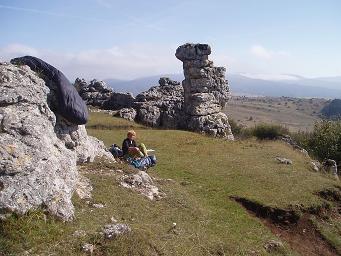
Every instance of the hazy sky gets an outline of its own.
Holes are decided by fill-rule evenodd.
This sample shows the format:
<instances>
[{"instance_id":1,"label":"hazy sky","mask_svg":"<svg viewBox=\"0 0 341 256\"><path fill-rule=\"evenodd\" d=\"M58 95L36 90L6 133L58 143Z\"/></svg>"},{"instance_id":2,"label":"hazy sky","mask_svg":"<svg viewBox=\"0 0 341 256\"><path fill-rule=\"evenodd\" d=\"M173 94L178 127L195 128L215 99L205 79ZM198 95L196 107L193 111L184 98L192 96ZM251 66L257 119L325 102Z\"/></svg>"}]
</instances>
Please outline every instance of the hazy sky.
<instances>
[{"instance_id":1,"label":"hazy sky","mask_svg":"<svg viewBox=\"0 0 341 256\"><path fill-rule=\"evenodd\" d=\"M0 60L8 60L13 56L33 55L44 59L62 70L71 80L78 76L88 78L112 78L131 79L143 76L182 72L182 64L173 56L177 47L186 42L209 43L214 51L210 57L216 64L227 67L229 73L269 74L273 77L283 74L295 74L310 77L341 75L341 1L315 0L242 0L227 1L211 0L140 0L121 1L111 0L60 0L56 1L38 0L0 0Z\"/></svg>"}]
</instances>

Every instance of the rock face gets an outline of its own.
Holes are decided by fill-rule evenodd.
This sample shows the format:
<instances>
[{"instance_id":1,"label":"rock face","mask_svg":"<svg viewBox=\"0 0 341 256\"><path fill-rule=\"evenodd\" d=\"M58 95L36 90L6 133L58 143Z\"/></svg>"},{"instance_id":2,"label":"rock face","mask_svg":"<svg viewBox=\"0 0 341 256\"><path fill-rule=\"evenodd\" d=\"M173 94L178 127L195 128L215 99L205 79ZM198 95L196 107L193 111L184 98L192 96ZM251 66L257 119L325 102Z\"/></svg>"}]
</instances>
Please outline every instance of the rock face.
<instances>
[{"instance_id":1,"label":"rock face","mask_svg":"<svg viewBox=\"0 0 341 256\"><path fill-rule=\"evenodd\" d=\"M57 121L55 125L54 130L58 138L64 143L65 147L72 151L76 153L77 160L77 164L79 164L93 161L95 157L101 157L112 158L112 154L106 150L104 143L96 138L91 136L88 136L84 125L79 126L68 122L64 119L57 115Z\"/></svg>"},{"instance_id":2,"label":"rock face","mask_svg":"<svg viewBox=\"0 0 341 256\"><path fill-rule=\"evenodd\" d=\"M80 126L70 123L50 109L48 99L53 92L46 85L28 66L17 66L0 62L0 212L16 212L21 214L38 207L44 207L52 214L66 220L72 220L74 212L74 208L71 199L80 178L75 163L90 161L97 155L111 156L105 149L102 143L92 137L88 137L84 126Z\"/></svg>"},{"instance_id":3,"label":"rock face","mask_svg":"<svg viewBox=\"0 0 341 256\"><path fill-rule=\"evenodd\" d=\"M229 96L229 88L226 80L225 79L225 68L221 67L214 67L212 61L208 60L208 57L211 53L211 49L209 45L205 44L186 44L179 47L176 51L175 56L183 62L183 66L185 78L182 83L184 91L184 112L187 116L187 128L194 131L203 132L214 136L225 137L229 139L233 139L233 137L227 116L220 111L225 105Z\"/></svg>"},{"instance_id":4,"label":"rock face","mask_svg":"<svg viewBox=\"0 0 341 256\"><path fill-rule=\"evenodd\" d=\"M159 86L152 87L147 91L137 95L135 102L134 107L137 111L136 121L140 122L146 125L154 127L177 128L183 128L185 119L184 120L182 105L183 107L183 88L179 82L172 80L168 78L162 77L159 81Z\"/></svg>"},{"instance_id":5,"label":"rock face","mask_svg":"<svg viewBox=\"0 0 341 256\"><path fill-rule=\"evenodd\" d=\"M84 79L77 78L75 81L75 86L80 95L87 104L109 110L114 110L124 108L131 108L134 101L134 97L129 93L117 93L112 91L112 89L107 86L103 81L99 81L95 79L88 84Z\"/></svg>"},{"instance_id":6,"label":"rock face","mask_svg":"<svg viewBox=\"0 0 341 256\"><path fill-rule=\"evenodd\" d=\"M123 108L121 109L114 114L114 116L118 116L122 118L126 119L130 121L134 121L137 114L135 109L133 108Z\"/></svg>"}]
</instances>

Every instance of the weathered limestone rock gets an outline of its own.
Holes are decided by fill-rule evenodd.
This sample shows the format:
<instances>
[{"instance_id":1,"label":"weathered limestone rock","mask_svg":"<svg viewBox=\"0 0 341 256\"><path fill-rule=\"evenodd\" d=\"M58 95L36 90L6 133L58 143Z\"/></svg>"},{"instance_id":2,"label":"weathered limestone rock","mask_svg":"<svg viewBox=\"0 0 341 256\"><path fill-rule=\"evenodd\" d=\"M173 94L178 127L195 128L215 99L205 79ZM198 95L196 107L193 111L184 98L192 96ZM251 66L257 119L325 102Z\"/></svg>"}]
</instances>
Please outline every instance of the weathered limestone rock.
<instances>
[{"instance_id":1,"label":"weathered limestone rock","mask_svg":"<svg viewBox=\"0 0 341 256\"><path fill-rule=\"evenodd\" d=\"M318 172L321 170L321 166L322 166L320 162L316 160L312 160L310 163L310 167L313 171Z\"/></svg>"},{"instance_id":2,"label":"weathered limestone rock","mask_svg":"<svg viewBox=\"0 0 341 256\"><path fill-rule=\"evenodd\" d=\"M285 142L293 147L293 149L297 150L303 154L307 156L309 156L308 152L303 148L296 143L290 136L291 135L283 135L279 137L279 139Z\"/></svg>"},{"instance_id":3,"label":"weathered limestone rock","mask_svg":"<svg viewBox=\"0 0 341 256\"><path fill-rule=\"evenodd\" d=\"M136 174L132 174L124 175L120 178L120 183L122 187L128 188L134 190L150 199L151 200L163 198L164 194L160 192L156 186L154 184L151 178L146 172L142 171L138 171Z\"/></svg>"},{"instance_id":4,"label":"weathered limestone rock","mask_svg":"<svg viewBox=\"0 0 341 256\"><path fill-rule=\"evenodd\" d=\"M77 78L74 84L76 88L80 95L87 104L93 106L109 110L117 110L123 108L131 108L134 102L134 98L131 93L119 93L115 92L102 81L99 81L95 79L88 83L83 79Z\"/></svg>"},{"instance_id":5,"label":"weathered limestone rock","mask_svg":"<svg viewBox=\"0 0 341 256\"><path fill-rule=\"evenodd\" d=\"M78 179L78 174L76 168L76 154L66 148L56 135L54 129L56 118L46 102L49 91L43 80L37 77L27 66L19 67L8 64L0 64L0 120L1 126L0 141L0 207L1 211L10 211L22 214L33 208L44 205L49 212L69 221L73 216L74 209L71 201L71 197Z\"/></svg>"},{"instance_id":6,"label":"weathered limestone rock","mask_svg":"<svg viewBox=\"0 0 341 256\"><path fill-rule=\"evenodd\" d=\"M322 164L322 167L325 172L330 173L336 176L338 175L337 164L335 160L330 159L326 159Z\"/></svg>"},{"instance_id":7,"label":"weathered limestone rock","mask_svg":"<svg viewBox=\"0 0 341 256\"><path fill-rule=\"evenodd\" d=\"M227 138L233 140L233 135L226 115L221 112L229 97L229 88L226 80L225 79L225 68L221 67L214 67L212 61L208 60L208 55L211 54L211 49L209 45L205 44L186 44L179 47L176 51L175 56L183 62L183 66L185 79L182 83L184 91L184 102L183 109L187 119L187 128L194 131L202 132L216 136Z\"/></svg>"},{"instance_id":8,"label":"weathered limestone rock","mask_svg":"<svg viewBox=\"0 0 341 256\"><path fill-rule=\"evenodd\" d=\"M292 165L293 161L292 163L292 160L285 158L281 157L277 157L275 158L279 163L288 165Z\"/></svg>"},{"instance_id":9,"label":"weathered limestone rock","mask_svg":"<svg viewBox=\"0 0 341 256\"><path fill-rule=\"evenodd\" d=\"M79 126L68 123L65 119L51 111L48 98L54 98L53 93L39 77L27 66L17 66L0 62L0 212L16 212L22 214L31 209L44 207L52 214L69 221L73 218L74 210L71 198L80 180L76 165L77 162L91 161L96 155L104 155L113 159L111 155L105 151L103 143L87 136L84 126Z\"/></svg>"},{"instance_id":10,"label":"weathered limestone rock","mask_svg":"<svg viewBox=\"0 0 341 256\"><path fill-rule=\"evenodd\" d=\"M87 243L85 244L81 247L82 251L90 254L91 255L92 255L95 248L96 247L92 244Z\"/></svg>"},{"instance_id":11,"label":"weathered limestone rock","mask_svg":"<svg viewBox=\"0 0 341 256\"><path fill-rule=\"evenodd\" d=\"M57 117L57 122L55 126L55 131L57 136L60 140L64 142L66 148L70 149L70 150L75 152L77 156L77 164L88 162L92 162L96 157L105 157L111 159L112 155L106 148L103 142L92 136L88 136L84 125L74 125L59 117Z\"/></svg>"},{"instance_id":12,"label":"weathered limestone rock","mask_svg":"<svg viewBox=\"0 0 341 256\"><path fill-rule=\"evenodd\" d=\"M229 88L225 76L226 69L223 67L214 67L212 61L208 60L208 55L212 53L210 46L206 44L186 44L179 47L176 52L176 57L183 62L185 79L181 84L166 77L161 77L159 81L159 86L155 86L133 98L131 94L115 93L102 82L94 80L87 84L84 80L76 79L75 85L81 96L88 104L103 109L117 110L116 115L127 119L131 121L133 120L152 127L161 127L173 129L187 129L233 140L234 138L226 115L221 112L229 97ZM135 109L136 113L132 110Z\"/></svg>"},{"instance_id":13,"label":"weathered limestone rock","mask_svg":"<svg viewBox=\"0 0 341 256\"><path fill-rule=\"evenodd\" d=\"M105 225L103 229L103 233L105 237L105 238L109 239L113 239L121 235L131 232L131 228L126 224L122 224L118 223L120 224L111 224Z\"/></svg>"},{"instance_id":14,"label":"weathered limestone rock","mask_svg":"<svg viewBox=\"0 0 341 256\"><path fill-rule=\"evenodd\" d=\"M126 119L130 121L134 121L137 114L136 110L133 108L123 108L121 109L114 114L114 116L118 116L122 118Z\"/></svg>"},{"instance_id":15,"label":"weathered limestone rock","mask_svg":"<svg viewBox=\"0 0 341 256\"><path fill-rule=\"evenodd\" d=\"M283 249L284 246L282 242L280 241L274 240L270 240L268 241L264 244L264 248L268 253L272 253L277 251L281 249Z\"/></svg>"},{"instance_id":16,"label":"weathered limestone rock","mask_svg":"<svg viewBox=\"0 0 341 256\"><path fill-rule=\"evenodd\" d=\"M76 184L75 191L81 200L82 199L91 199L92 195L91 193L93 189L93 188L89 179L81 175L79 175L79 178Z\"/></svg>"},{"instance_id":17,"label":"weathered limestone rock","mask_svg":"<svg viewBox=\"0 0 341 256\"><path fill-rule=\"evenodd\" d=\"M165 77L161 77L159 81L159 86L152 87L147 91L140 94L136 96L134 107L137 111L136 121L137 121L150 126L157 127L159 126L167 128L182 128L184 125L184 118L182 109L183 101L183 89L179 82L170 79Z\"/></svg>"}]
</instances>

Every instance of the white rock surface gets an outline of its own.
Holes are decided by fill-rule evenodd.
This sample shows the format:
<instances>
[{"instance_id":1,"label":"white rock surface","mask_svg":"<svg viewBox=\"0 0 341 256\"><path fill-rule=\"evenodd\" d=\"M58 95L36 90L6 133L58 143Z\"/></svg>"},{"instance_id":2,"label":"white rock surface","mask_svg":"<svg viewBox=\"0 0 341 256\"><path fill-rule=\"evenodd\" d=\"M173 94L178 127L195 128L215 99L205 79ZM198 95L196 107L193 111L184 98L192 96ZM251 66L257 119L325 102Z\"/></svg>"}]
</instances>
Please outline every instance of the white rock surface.
<instances>
[{"instance_id":1,"label":"white rock surface","mask_svg":"<svg viewBox=\"0 0 341 256\"><path fill-rule=\"evenodd\" d=\"M77 172L76 163L91 161L97 156L106 156L112 158L111 154L105 150L104 145L96 139L87 136L85 126L79 126L68 123L51 111L47 101L50 91L45 82L26 66L17 66L0 62L0 211L5 212L16 212L22 214L31 209L42 207L46 208L50 213L66 220L72 220L74 213L74 209L71 198L81 176Z\"/></svg>"},{"instance_id":2,"label":"white rock surface","mask_svg":"<svg viewBox=\"0 0 341 256\"><path fill-rule=\"evenodd\" d=\"M139 171L135 174L123 175L120 179L120 183L123 187L131 189L145 196L151 200L163 198L164 194L165 193L161 193L157 187L154 184L151 178L146 172L142 171Z\"/></svg>"}]
</instances>

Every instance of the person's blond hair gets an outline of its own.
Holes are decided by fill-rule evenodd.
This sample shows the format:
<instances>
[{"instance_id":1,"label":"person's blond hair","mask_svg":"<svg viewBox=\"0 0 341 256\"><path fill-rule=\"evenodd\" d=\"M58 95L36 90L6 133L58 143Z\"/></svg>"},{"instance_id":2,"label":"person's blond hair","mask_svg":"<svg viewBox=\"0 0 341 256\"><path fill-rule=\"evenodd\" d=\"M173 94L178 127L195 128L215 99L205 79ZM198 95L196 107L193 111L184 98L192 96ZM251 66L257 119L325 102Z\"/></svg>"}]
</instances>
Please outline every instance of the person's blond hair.
<instances>
[{"instance_id":1,"label":"person's blond hair","mask_svg":"<svg viewBox=\"0 0 341 256\"><path fill-rule=\"evenodd\" d=\"M127 133L128 138L130 136L136 136L136 132L133 130L129 130Z\"/></svg>"}]
</instances>

